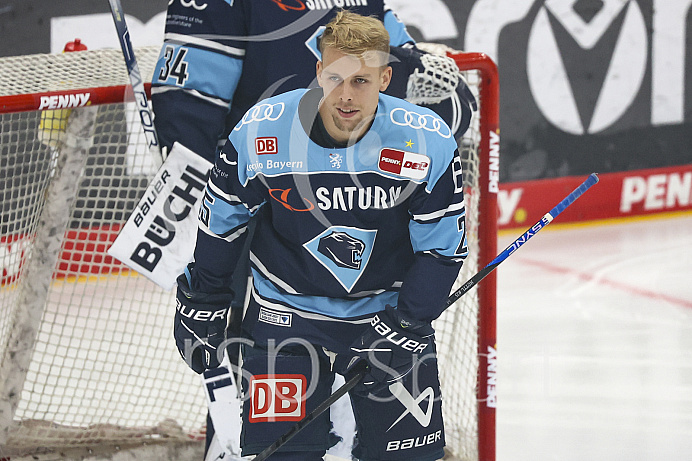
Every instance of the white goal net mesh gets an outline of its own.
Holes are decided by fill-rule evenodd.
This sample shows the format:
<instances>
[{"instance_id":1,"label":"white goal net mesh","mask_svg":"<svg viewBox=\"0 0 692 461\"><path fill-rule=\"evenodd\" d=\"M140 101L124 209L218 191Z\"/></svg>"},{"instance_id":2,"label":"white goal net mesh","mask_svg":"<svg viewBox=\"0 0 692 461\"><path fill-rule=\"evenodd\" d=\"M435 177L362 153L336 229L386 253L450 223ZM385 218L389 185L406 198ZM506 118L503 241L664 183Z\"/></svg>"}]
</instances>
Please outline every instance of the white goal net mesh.
<instances>
[{"instance_id":1,"label":"white goal net mesh","mask_svg":"<svg viewBox=\"0 0 692 461\"><path fill-rule=\"evenodd\" d=\"M164 291L108 257L105 251L145 190L152 172L142 131L131 103L92 106L94 124L76 184L65 183L62 190L50 190L51 182L61 180L60 156L74 144L66 130L68 118L82 109L62 109L1 114L0 181L2 185L2 238L0 245L2 273L0 333L4 370L11 362L13 332L25 321L21 316L39 302L41 318L23 386L5 446L8 454L99 444L127 445L138 440L154 441L198 437L204 426L206 410L199 378L188 370L171 343L173 294ZM120 51L113 50L3 58L4 71L0 86L3 96L106 87L126 84L128 78ZM54 200L72 201L58 256L46 254L43 243L36 240L42 226L61 231L54 223L40 222L44 208ZM159 50L138 49L140 64L150 75ZM39 264L35 259L55 259L47 280L32 280ZM70 98L44 96L51 108ZM49 284L43 292L34 285Z\"/></svg>"},{"instance_id":2,"label":"white goal net mesh","mask_svg":"<svg viewBox=\"0 0 692 461\"><path fill-rule=\"evenodd\" d=\"M101 50L49 55L0 58L0 150L0 230L0 358L0 456L17 456L66 448L200 440L205 428L206 406L200 379L181 361L172 338L174 292L167 292L105 254L144 192L154 172L132 102L98 103L96 95L129 82L120 50ZM479 301L475 288L436 320L448 447L459 459L478 460L477 398ZM481 136L478 114L460 145L463 150L467 208L467 229L471 254L459 279L466 282L479 268L477 252L485 239L495 239L495 233L479 236L478 219L481 184L478 152ZM135 50L141 73L148 80L158 54L158 47ZM466 72L464 76L481 104L478 73ZM31 98L45 110L25 110L21 104ZM77 112L86 121L81 132L72 120ZM64 109L84 102L85 108Z\"/></svg>"}]
</instances>

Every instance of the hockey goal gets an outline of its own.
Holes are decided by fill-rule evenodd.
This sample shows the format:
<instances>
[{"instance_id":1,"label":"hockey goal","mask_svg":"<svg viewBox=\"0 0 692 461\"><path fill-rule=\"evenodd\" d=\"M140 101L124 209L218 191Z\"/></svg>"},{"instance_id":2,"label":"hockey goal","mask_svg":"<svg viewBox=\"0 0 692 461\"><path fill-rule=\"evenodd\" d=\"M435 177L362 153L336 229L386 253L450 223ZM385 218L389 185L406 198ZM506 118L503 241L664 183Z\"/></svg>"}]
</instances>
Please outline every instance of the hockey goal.
<instances>
[{"instance_id":1,"label":"hockey goal","mask_svg":"<svg viewBox=\"0 0 692 461\"><path fill-rule=\"evenodd\" d=\"M200 380L179 358L172 337L174 293L163 290L109 257L106 251L143 194L154 171L135 109L123 60L120 50L99 50L50 55L0 58L0 180L2 184L0 258L0 457L14 457L45 452L77 453L135 446L165 447L160 459L201 459L199 448L205 426L206 406ZM448 446L458 460L495 460L495 278L493 273L436 320ZM496 255L496 199L498 175L498 80L495 66L484 54L456 52L453 56L476 95L480 106L466 136L459 140L464 159L468 235L471 253L459 280L466 281ZM159 48L139 48L136 53L142 75L151 76Z\"/></svg>"}]
</instances>

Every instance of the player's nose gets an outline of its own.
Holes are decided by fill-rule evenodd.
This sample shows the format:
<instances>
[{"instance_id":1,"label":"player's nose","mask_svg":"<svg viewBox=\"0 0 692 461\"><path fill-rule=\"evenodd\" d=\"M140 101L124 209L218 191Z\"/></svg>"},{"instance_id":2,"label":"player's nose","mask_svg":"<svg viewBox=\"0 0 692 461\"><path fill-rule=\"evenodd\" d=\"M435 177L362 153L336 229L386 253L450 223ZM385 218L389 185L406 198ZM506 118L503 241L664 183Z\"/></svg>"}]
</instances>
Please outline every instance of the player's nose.
<instances>
[{"instance_id":1,"label":"player's nose","mask_svg":"<svg viewBox=\"0 0 692 461\"><path fill-rule=\"evenodd\" d=\"M344 83L340 85L339 90L339 96L342 101L351 101L353 93L352 89L350 85L346 83Z\"/></svg>"}]
</instances>

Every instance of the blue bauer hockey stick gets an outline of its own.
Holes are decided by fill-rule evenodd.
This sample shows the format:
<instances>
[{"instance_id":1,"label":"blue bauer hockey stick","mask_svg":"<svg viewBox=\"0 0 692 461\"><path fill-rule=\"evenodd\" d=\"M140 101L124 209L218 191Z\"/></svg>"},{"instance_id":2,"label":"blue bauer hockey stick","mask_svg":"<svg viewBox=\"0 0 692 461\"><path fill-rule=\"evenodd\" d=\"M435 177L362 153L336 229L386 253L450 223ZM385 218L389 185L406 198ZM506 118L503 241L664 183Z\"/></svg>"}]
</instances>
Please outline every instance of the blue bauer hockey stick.
<instances>
[{"instance_id":1,"label":"blue bauer hockey stick","mask_svg":"<svg viewBox=\"0 0 692 461\"><path fill-rule=\"evenodd\" d=\"M546 214L535 224L514 241L494 259L458 289L450 295L446 302L446 307L450 306L482 280L505 260L538 232L547 225L599 180L596 173L592 173L584 182ZM292 427L271 445L256 456L252 461L264 461L334 403L358 384L368 370L361 361L358 372L304 418Z\"/></svg>"},{"instance_id":2,"label":"blue bauer hockey stick","mask_svg":"<svg viewBox=\"0 0 692 461\"><path fill-rule=\"evenodd\" d=\"M513 253L517 250L539 231L546 226L592 186L598 182L598 177L596 173L592 173L586 180L552 209L547 213L535 224L514 241L488 264L480 271L465 283L461 287L451 294L446 303L446 307L449 307L490 273Z\"/></svg>"}]
</instances>

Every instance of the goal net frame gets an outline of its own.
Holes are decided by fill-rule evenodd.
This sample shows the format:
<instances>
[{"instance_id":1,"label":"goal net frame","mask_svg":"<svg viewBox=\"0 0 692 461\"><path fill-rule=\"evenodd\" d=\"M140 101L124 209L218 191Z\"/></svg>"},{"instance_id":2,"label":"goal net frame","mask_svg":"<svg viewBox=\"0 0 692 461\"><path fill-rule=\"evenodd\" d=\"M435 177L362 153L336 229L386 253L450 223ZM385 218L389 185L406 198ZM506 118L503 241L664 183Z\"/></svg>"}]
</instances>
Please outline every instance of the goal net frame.
<instances>
[{"instance_id":1,"label":"goal net frame","mask_svg":"<svg viewBox=\"0 0 692 461\"><path fill-rule=\"evenodd\" d=\"M56 450L90 450L98 446L181 446L180 453L203 441L206 409L200 380L179 358L171 336L174 292L167 293L105 253L155 174L139 119L120 50L95 50L61 54L0 58L3 75L0 80L0 181L3 185L0 251L0 456L20 456ZM452 459L490 461L495 460L496 354L496 277L493 272L436 320L447 439ZM459 66L480 104L467 136L459 141L462 157L476 165L464 172L466 203L477 214L467 222L471 257L464 266L456 288L492 260L497 254L497 187L499 179L499 83L496 65L486 54L442 50ZM135 49L142 75L151 75L159 48L149 47ZM155 359L140 356L135 350L144 346L157 351ZM450 364L461 361L471 364L461 377ZM135 411L147 412L147 419L121 416ZM156 343L142 344L143 338L156 331ZM141 369L150 368L154 376L141 381ZM464 355L460 355L457 341L465 341ZM143 318L134 315L146 307Z\"/></svg>"}]
</instances>

